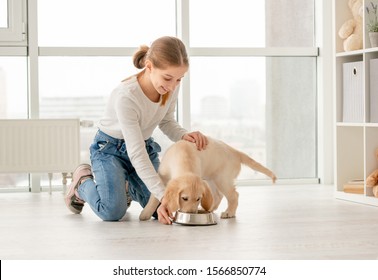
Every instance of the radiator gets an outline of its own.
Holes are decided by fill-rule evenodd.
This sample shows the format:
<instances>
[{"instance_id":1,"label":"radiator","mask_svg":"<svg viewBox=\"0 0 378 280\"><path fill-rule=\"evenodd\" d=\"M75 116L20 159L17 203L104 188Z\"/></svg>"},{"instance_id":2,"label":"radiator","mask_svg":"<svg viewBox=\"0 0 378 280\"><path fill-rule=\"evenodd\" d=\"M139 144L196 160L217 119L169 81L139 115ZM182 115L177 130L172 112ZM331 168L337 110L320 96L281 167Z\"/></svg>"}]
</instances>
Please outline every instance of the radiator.
<instances>
[{"instance_id":1,"label":"radiator","mask_svg":"<svg viewBox=\"0 0 378 280\"><path fill-rule=\"evenodd\" d=\"M0 120L0 172L5 173L61 173L71 173L80 162L80 123L79 119L29 119L27 120Z\"/></svg>"}]
</instances>

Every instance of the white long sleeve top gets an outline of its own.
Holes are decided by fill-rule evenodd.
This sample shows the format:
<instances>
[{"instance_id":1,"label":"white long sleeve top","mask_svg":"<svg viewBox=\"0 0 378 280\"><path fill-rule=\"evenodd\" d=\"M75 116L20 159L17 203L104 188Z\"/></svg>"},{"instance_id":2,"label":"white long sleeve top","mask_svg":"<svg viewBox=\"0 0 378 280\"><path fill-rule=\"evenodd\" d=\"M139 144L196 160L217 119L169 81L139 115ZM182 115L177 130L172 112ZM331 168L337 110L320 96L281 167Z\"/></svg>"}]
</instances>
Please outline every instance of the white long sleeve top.
<instances>
[{"instance_id":1,"label":"white long sleeve top","mask_svg":"<svg viewBox=\"0 0 378 280\"><path fill-rule=\"evenodd\" d=\"M123 82L111 92L105 111L103 118L99 121L98 128L105 133L115 138L125 140L126 147L129 158L137 173L150 191L157 199L161 200L164 194L164 186L153 166L146 150L144 141L150 138L155 128L159 126L163 133L170 139L175 142L181 139L187 131L178 124L175 118L175 111L179 90L178 86L168 99L165 105L161 106L160 102L156 103L150 100L143 92L135 75Z\"/></svg>"}]
</instances>

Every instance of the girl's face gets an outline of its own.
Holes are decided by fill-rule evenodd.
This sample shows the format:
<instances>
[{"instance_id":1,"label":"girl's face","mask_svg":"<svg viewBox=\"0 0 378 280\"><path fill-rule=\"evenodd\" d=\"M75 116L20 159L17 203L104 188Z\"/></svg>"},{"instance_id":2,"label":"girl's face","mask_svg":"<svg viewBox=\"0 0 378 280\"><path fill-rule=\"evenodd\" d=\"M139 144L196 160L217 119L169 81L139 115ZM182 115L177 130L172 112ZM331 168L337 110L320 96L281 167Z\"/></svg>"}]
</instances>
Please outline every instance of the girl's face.
<instances>
[{"instance_id":1,"label":"girl's face","mask_svg":"<svg viewBox=\"0 0 378 280\"><path fill-rule=\"evenodd\" d=\"M151 64L150 68L150 79L152 84L155 89L160 95L164 95L168 92L173 92L178 85L180 84L181 80L184 76L188 69L188 66L172 66L165 69L161 69L154 67Z\"/></svg>"}]
</instances>

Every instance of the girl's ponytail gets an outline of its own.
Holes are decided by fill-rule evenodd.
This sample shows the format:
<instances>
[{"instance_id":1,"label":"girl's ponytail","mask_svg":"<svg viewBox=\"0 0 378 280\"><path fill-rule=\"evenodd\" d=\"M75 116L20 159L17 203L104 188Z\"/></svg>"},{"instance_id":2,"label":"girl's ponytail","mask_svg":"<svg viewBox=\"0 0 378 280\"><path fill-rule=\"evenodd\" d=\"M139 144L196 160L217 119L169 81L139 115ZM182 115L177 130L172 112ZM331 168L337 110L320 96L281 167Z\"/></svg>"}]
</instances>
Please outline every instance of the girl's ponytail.
<instances>
[{"instance_id":1,"label":"girl's ponytail","mask_svg":"<svg viewBox=\"0 0 378 280\"><path fill-rule=\"evenodd\" d=\"M143 69L145 66L145 60L147 53L149 49L150 48L146 45L142 45L134 54L133 57L133 63L135 67L139 69Z\"/></svg>"}]
</instances>

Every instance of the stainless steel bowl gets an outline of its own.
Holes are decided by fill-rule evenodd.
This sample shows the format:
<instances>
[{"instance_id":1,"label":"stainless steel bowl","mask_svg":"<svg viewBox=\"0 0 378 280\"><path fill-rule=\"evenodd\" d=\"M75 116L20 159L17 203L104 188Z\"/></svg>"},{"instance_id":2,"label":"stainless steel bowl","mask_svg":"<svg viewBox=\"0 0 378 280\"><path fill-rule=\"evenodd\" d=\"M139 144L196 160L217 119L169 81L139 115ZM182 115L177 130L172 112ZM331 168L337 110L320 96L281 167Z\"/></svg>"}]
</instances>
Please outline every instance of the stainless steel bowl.
<instances>
[{"instance_id":1,"label":"stainless steel bowl","mask_svg":"<svg viewBox=\"0 0 378 280\"><path fill-rule=\"evenodd\" d=\"M217 223L212 212L202 211L198 211L198 213L186 213L178 211L177 211L173 220L173 222L178 224L185 225L213 225L217 224Z\"/></svg>"}]
</instances>

